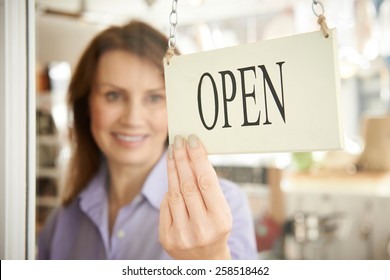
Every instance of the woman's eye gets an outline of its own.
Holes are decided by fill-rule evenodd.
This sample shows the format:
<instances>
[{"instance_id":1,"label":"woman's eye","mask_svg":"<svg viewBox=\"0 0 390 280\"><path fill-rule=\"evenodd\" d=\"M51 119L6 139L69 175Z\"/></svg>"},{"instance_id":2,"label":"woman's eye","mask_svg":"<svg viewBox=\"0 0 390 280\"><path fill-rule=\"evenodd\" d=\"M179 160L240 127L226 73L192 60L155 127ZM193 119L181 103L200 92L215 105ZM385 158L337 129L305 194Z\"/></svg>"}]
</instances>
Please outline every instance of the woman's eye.
<instances>
[{"instance_id":1,"label":"woman's eye","mask_svg":"<svg viewBox=\"0 0 390 280\"><path fill-rule=\"evenodd\" d=\"M108 101L115 101L121 98L121 94L118 92L114 91L110 91L106 93L105 96Z\"/></svg>"},{"instance_id":2,"label":"woman's eye","mask_svg":"<svg viewBox=\"0 0 390 280\"><path fill-rule=\"evenodd\" d=\"M165 99L163 95L159 94L153 94L148 96L148 101L152 103L158 103L164 101L164 99Z\"/></svg>"}]
</instances>

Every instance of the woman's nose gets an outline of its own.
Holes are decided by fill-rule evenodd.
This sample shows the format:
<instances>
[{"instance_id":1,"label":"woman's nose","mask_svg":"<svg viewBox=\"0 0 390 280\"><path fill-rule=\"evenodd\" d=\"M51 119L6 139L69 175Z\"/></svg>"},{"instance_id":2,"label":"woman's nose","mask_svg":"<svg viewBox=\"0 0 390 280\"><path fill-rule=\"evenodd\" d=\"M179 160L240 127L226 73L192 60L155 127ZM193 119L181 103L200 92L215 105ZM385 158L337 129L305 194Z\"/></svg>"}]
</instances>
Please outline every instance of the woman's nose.
<instances>
[{"instance_id":1,"label":"woman's nose","mask_svg":"<svg viewBox=\"0 0 390 280\"><path fill-rule=\"evenodd\" d=\"M137 100L132 100L130 101L125 104L122 117L123 122L130 125L136 125L141 124L144 119L146 113L145 109L142 105L142 102L136 101Z\"/></svg>"}]
</instances>

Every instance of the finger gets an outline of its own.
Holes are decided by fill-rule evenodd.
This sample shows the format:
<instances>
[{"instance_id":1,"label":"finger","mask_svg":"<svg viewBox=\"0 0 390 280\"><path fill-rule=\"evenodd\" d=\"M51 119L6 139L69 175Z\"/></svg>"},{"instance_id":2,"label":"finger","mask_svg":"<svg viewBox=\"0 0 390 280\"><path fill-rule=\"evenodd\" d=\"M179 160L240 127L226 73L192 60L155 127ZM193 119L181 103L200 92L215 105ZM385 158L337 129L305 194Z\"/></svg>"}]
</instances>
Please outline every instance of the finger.
<instances>
[{"instance_id":1,"label":"finger","mask_svg":"<svg viewBox=\"0 0 390 280\"><path fill-rule=\"evenodd\" d=\"M160 206L160 210L159 231L159 239L160 243L163 247L163 248L169 252L170 248L174 248L176 245L176 237L175 232L177 232L175 229L175 225L173 220L172 218L171 211L169 205L169 200L168 195L165 195L163 200Z\"/></svg>"},{"instance_id":2,"label":"finger","mask_svg":"<svg viewBox=\"0 0 390 280\"><path fill-rule=\"evenodd\" d=\"M180 188L191 220L196 220L200 221L204 215L206 211L205 205L199 189L197 185L196 177L193 172L192 168L187 152L186 141L180 136L176 136L174 143L174 157L178 174L180 184Z\"/></svg>"},{"instance_id":3,"label":"finger","mask_svg":"<svg viewBox=\"0 0 390 280\"><path fill-rule=\"evenodd\" d=\"M167 167L168 169L168 192L166 198L172 220L172 224L173 224L179 228L183 228L187 223L189 217L188 213L183 197L181 193L179 179L175 161L173 158L172 146L169 146L168 151Z\"/></svg>"},{"instance_id":4,"label":"finger","mask_svg":"<svg viewBox=\"0 0 390 280\"><path fill-rule=\"evenodd\" d=\"M191 161L198 185L200 190L205 204L208 211L219 211L219 208L227 206L227 203L223 193L220 187L217 175L212 165L208 159L206 151L204 147L198 138L194 135L190 135L188 139L189 146L188 151L189 157Z\"/></svg>"},{"instance_id":5,"label":"finger","mask_svg":"<svg viewBox=\"0 0 390 280\"><path fill-rule=\"evenodd\" d=\"M173 146L169 144L168 151L167 163L168 181L168 191L172 193L181 193L180 187L180 183L179 178L173 153Z\"/></svg>"},{"instance_id":6,"label":"finger","mask_svg":"<svg viewBox=\"0 0 390 280\"><path fill-rule=\"evenodd\" d=\"M165 196L160 206L160 210L159 227L159 234L160 240L166 236L168 232L172 225L172 218L169 207L168 200L167 196Z\"/></svg>"}]
</instances>

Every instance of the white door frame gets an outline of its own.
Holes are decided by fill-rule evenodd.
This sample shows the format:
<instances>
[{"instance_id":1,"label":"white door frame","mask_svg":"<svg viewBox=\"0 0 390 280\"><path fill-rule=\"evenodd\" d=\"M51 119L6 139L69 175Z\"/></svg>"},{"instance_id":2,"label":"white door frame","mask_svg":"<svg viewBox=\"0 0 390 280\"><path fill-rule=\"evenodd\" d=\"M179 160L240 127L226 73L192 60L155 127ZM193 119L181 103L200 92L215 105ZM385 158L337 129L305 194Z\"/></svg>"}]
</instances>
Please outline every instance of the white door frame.
<instances>
[{"instance_id":1,"label":"white door frame","mask_svg":"<svg viewBox=\"0 0 390 280\"><path fill-rule=\"evenodd\" d=\"M35 167L36 163L35 106L35 0L0 0L0 259L33 259L35 255Z\"/></svg>"}]
</instances>

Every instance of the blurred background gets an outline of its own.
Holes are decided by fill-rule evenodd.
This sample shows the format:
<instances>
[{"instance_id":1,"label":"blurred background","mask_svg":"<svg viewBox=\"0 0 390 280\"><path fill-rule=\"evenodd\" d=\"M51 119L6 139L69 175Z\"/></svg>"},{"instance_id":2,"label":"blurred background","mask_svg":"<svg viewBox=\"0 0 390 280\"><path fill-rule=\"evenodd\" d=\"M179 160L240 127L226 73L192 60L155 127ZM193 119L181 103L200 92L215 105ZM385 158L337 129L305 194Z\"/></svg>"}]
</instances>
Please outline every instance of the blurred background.
<instances>
[{"instance_id":1,"label":"blurred background","mask_svg":"<svg viewBox=\"0 0 390 280\"><path fill-rule=\"evenodd\" d=\"M390 102L390 0L322 0L328 27L337 28L341 82L341 107L346 143L344 151L216 156L209 156L219 175L237 182L247 194L251 206L258 245L259 258L266 259L390 259ZM62 174L69 158L69 149L67 143L67 112L65 104L65 97L70 78L78 58L88 42L96 33L110 25L123 23L131 19L142 19L169 35L169 16L172 6L172 0L35 0L36 5L37 151L37 229L38 233L51 209L58 205ZM317 18L313 11L322 12L320 7L309 0L192 0L182 1L178 0L178 24L176 30L177 47L185 54L318 30Z\"/></svg>"}]
</instances>

